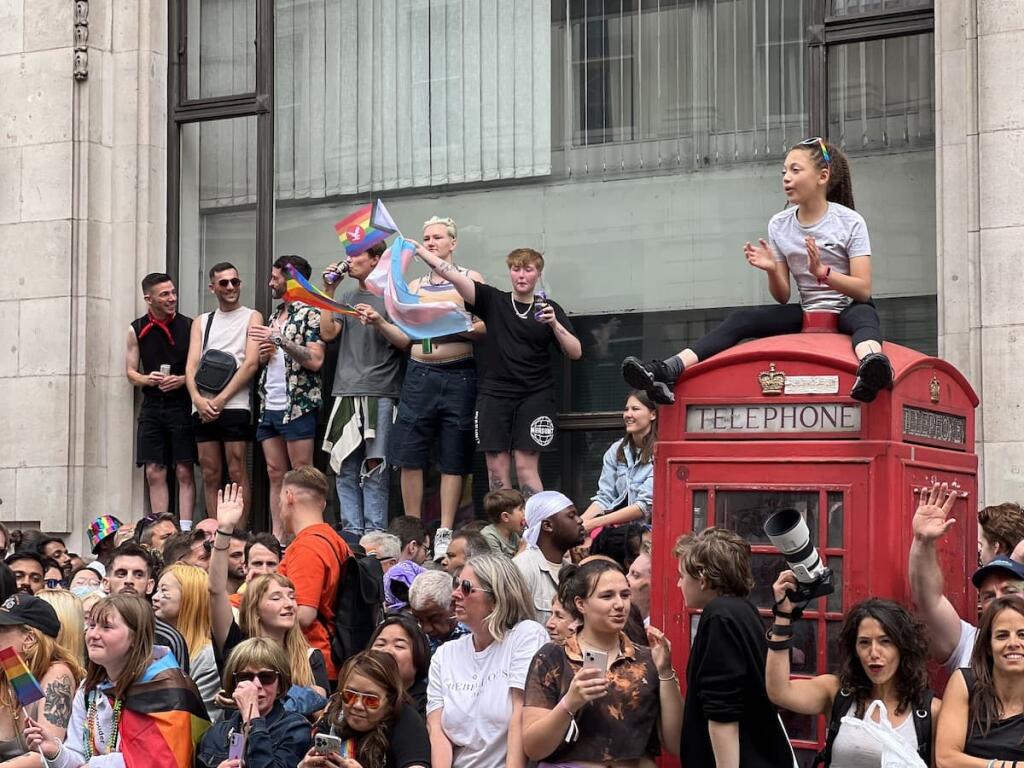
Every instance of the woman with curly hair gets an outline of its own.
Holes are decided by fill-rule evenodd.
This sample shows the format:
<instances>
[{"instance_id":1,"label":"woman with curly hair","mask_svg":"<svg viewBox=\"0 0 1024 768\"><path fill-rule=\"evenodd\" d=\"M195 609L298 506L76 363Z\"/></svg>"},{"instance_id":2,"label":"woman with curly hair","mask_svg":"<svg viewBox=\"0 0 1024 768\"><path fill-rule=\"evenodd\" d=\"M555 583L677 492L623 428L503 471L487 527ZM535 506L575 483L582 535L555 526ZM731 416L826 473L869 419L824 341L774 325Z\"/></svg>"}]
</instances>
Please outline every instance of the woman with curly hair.
<instances>
[{"instance_id":1,"label":"woman with curly hair","mask_svg":"<svg viewBox=\"0 0 1024 768\"><path fill-rule=\"evenodd\" d=\"M923 625L900 605L890 600L871 598L855 605L847 614L838 641L839 675L827 674L808 679L791 679L789 648L793 635L792 621L800 616L788 594L798 586L793 572L785 569L772 586L776 600L775 623L770 632L765 676L767 693L774 704L798 714L830 716L830 724L823 753L824 764L833 768L881 766L881 746L859 730L840 728L841 718L850 715L863 719L868 706L876 700L882 701L895 732L931 766L935 731L932 726L942 703L931 695L928 678L928 639ZM931 734L926 738L919 738L919 734Z\"/></svg>"},{"instance_id":2,"label":"woman with curly hair","mask_svg":"<svg viewBox=\"0 0 1024 768\"><path fill-rule=\"evenodd\" d=\"M969 667L954 672L947 684L936 744L937 764L942 768L972 768L976 766L1006 768L1024 759L1024 601L1018 593L994 599L983 613Z\"/></svg>"},{"instance_id":3,"label":"woman with curly hair","mask_svg":"<svg viewBox=\"0 0 1024 768\"><path fill-rule=\"evenodd\" d=\"M314 746L298 764L298 768L427 768L431 765L429 741L425 724L406 694L398 662L390 652L371 649L358 654L347 661L340 671L337 692L332 696L323 716L314 727ZM339 752L319 750L315 746L317 733L341 738L342 747Z\"/></svg>"}]
</instances>

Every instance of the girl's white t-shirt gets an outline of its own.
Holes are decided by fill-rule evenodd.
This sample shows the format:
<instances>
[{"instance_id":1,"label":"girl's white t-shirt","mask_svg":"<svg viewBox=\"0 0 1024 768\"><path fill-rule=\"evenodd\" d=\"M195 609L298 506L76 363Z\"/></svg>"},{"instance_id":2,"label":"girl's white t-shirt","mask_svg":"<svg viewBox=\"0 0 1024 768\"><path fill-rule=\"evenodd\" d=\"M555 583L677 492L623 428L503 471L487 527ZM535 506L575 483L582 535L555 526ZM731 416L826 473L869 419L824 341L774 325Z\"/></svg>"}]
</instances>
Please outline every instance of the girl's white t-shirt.
<instances>
[{"instance_id":1,"label":"girl's white t-shirt","mask_svg":"<svg viewBox=\"0 0 1024 768\"><path fill-rule=\"evenodd\" d=\"M836 272L849 276L851 259L871 255L871 247L867 227L863 217L855 211L837 203L829 203L826 213L820 220L809 225L802 225L797 218L798 207L793 206L773 216L768 225L768 238L774 252L776 262L786 262L798 288L804 311L840 313L853 299L819 282L808 270L806 236L814 236L819 250L821 263Z\"/></svg>"},{"instance_id":2,"label":"girl's white t-shirt","mask_svg":"<svg viewBox=\"0 0 1024 768\"><path fill-rule=\"evenodd\" d=\"M442 708L442 728L453 745L453 768L502 768L506 765L508 729L512 714L511 688L524 690L527 674L534 655L549 639L547 632L539 623L527 620L519 623L505 635L502 641L493 643L481 652L475 652L472 634L442 644L431 660L426 713Z\"/></svg>"}]
</instances>

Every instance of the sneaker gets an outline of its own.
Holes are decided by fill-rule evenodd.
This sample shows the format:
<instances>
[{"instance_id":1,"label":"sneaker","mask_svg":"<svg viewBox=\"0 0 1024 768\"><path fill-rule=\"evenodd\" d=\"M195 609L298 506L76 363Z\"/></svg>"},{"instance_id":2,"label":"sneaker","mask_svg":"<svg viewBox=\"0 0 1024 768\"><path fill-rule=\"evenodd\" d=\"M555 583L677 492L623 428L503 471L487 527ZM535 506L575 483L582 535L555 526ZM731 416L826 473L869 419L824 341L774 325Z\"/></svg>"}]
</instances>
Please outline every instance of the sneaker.
<instances>
[{"instance_id":1,"label":"sneaker","mask_svg":"<svg viewBox=\"0 0 1024 768\"><path fill-rule=\"evenodd\" d=\"M872 402L879 391L890 387L893 379L893 370L887 357L881 353L870 353L861 360L857 370L857 376L851 391L852 398L861 402L868 403Z\"/></svg>"},{"instance_id":2,"label":"sneaker","mask_svg":"<svg viewBox=\"0 0 1024 768\"><path fill-rule=\"evenodd\" d=\"M628 384L633 388L645 391L654 402L667 405L676 402L672 388L675 382L671 378L664 363L659 360L653 360L649 363L645 363L632 355L623 360L621 368L623 377Z\"/></svg>"},{"instance_id":3,"label":"sneaker","mask_svg":"<svg viewBox=\"0 0 1024 768\"><path fill-rule=\"evenodd\" d=\"M434 549L433 560L437 562L441 561L446 557L448 548L453 536L453 531L449 528L442 527L437 529L434 538Z\"/></svg>"}]
</instances>

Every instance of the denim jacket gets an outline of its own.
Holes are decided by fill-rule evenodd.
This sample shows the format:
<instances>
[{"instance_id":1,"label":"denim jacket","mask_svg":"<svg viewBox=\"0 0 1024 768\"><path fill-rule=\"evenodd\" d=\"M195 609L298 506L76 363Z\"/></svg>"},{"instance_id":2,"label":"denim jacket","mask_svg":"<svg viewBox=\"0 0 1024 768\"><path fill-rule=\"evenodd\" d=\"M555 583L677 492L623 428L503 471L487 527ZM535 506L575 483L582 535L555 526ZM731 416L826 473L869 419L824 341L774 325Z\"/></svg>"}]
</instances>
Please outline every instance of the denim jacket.
<instances>
[{"instance_id":1,"label":"denim jacket","mask_svg":"<svg viewBox=\"0 0 1024 768\"><path fill-rule=\"evenodd\" d=\"M618 450L625 437L611 444L605 453L597 493L592 499L606 511L611 511L621 506L639 505L647 522L651 520L653 493L653 462L639 463L634 455L632 446L628 443L624 446L625 463L617 459Z\"/></svg>"},{"instance_id":2,"label":"denim jacket","mask_svg":"<svg viewBox=\"0 0 1024 768\"><path fill-rule=\"evenodd\" d=\"M279 699L266 717L257 717L251 721L245 744L244 761L246 768L294 768L305 755L308 750L311 738L311 728L308 720L300 714L287 711ZM242 731L241 714L237 712L218 723L205 733L200 744L196 762L197 768L215 768L227 758L231 733Z\"/></svg>"}]
</instances>

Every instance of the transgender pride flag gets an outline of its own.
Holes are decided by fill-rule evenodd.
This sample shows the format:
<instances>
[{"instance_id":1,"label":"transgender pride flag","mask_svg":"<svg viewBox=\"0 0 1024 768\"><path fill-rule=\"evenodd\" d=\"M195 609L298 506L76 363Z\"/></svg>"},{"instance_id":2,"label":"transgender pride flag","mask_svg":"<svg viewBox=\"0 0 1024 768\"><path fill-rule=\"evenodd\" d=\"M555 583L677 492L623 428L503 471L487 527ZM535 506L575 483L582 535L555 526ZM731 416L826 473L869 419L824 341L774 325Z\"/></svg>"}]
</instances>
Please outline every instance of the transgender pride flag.
<instances>
[{"instance_id":1,"label":"transgender pride flag","mask_svg":"<svg viewBox=\"0 0 1024 768\"><path fill-rule=\"evenodd\" d=\"M412 340L435 338L472 331L472 318L458 304L449 301L423 302L419 296L410 292L403 273L415 256L415 246L398 235L365 282L368 289L376 295L384 298L390 320L396 325Z\"/></svg>"}]
</instances>

